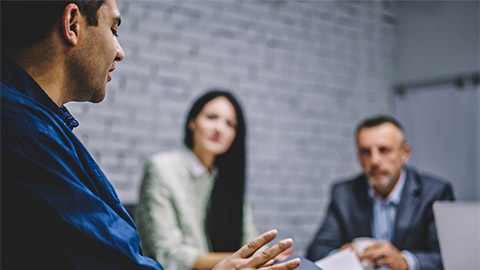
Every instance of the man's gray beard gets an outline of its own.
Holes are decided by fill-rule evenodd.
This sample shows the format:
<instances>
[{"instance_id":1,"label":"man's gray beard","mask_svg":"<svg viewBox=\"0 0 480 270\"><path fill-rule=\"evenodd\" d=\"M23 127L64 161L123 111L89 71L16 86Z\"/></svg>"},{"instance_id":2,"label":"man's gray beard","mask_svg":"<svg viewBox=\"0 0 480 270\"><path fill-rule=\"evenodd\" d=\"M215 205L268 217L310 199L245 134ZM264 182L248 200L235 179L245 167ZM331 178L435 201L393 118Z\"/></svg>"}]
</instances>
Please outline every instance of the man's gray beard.
<instances>
[{"instance_id":1,"label":"man's gray beard","mask_svg":"<svg viewBox=\"0 0 480 270\"><path fill-rule=\"evenodd\" d=\"M394 183L394 178L392 177L386 177L388 176L383 177L381 182L380 183L375 181L369 176L368 175L368 179L371 185L375 187L374 183L376 183L376 185L382 189L389 187Z\"/></svg>"}]
</instances>

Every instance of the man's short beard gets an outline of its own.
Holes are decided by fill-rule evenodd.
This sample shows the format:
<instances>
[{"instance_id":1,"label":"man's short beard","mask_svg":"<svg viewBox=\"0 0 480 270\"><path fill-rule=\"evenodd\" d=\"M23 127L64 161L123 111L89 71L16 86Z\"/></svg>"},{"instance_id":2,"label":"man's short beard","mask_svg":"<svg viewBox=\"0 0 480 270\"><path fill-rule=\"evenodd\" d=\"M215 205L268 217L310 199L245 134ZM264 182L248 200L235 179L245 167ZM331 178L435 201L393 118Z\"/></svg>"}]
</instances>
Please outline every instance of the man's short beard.
<instances>
[{"instance_id":1,"label":"man's short beard","mask_svg":"<svg viewBox=\"0 0 480 270\"><path fill-rule=\"evenodd\" d=\"M96 74L92 74L90 67L95 65L86 61L92 58L84 53L81 52L68 56L65 62L67 68L66 79L66 91L69 101L89 101L95 103L101 102L105 96L105 89L101 88L106 86L101 84L104 82L96 81ZM87 47L84 51L88 51Z\"/></svg>"},{"instance_id":2,"label":"man's short beard","mask_svg":"<svg viewBox=\"0 0 480 270\"><path fill-rule=\"evenodd\" d=\"M384 176L380 182L379 181L375 181L369 176L367 177L370 183L373 187L377 187L381 189L384 189L390 187L395 182L395 178L393 177Z\"/></svg>"}]
</instances>

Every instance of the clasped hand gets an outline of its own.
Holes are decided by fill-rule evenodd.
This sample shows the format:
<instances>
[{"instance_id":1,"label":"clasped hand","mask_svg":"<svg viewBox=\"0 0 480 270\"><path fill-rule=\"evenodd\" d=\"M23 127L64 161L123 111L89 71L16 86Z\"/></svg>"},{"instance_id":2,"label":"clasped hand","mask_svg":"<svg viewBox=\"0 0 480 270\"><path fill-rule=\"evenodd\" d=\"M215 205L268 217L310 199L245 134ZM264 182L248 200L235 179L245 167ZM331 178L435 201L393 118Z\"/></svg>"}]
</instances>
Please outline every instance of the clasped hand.
<instances>
[{"instance_id":1,"label":"clasped hand","mask_svg":"<svg viewBox=\"0 0 480 270\"><path fill-rule=\"evenodd\" d=\"M400 251L394 246L390 242L382 241L376 241L367 247L361 254L357 251L352 243L348 243L343 245L339 250L342 250L346 248L350 248L356 251L358 257L360 261L366 259L372 261L376 267L383 265L388 267L393 270L408 270L408 265L405 259L402 255L402 252Z\"/></svg>"}]
</instances>

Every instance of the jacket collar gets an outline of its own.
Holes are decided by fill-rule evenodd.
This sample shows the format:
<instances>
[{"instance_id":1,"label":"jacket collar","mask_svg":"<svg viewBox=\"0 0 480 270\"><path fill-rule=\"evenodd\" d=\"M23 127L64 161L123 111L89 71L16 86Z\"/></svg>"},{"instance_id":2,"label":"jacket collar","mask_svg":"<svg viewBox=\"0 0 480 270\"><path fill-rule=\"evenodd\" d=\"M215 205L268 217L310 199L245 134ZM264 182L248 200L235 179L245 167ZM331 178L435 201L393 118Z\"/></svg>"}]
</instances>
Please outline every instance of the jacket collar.
<instances>
[{"instance_id":1,"label":"jacket collar","mask_svg":"<svg viewBox=\"0 0 480 270\"><path fill-rule=\"evenodd\" d=\"M359 192L355 193L354 192L355 196L360 196L356 200L358 203L359 211L356 211L355 215L355 219L357 222L356 226L358 227L358 232L359 232L358 236L365 236L372 237L371 224L372 219L373 215L372 202L369 197L369 185L366 176L363 174L358 178L361 181L356 181L356 186L353 190L363 190L363 192Z\"/></svg>"},{"instance_id":2,"label":"jacket collar","mask_svg":"<svg viewBox=\"0 0 480 270\"><path fill-rule=\"evenodd\" d=\"M79 124L66 108L64 105L60 107L53 101L30 75L18 65L8 59L1 57L1 81L15 90L28 99L41 106L45 107L59 117L71 129L76 128Z\"/></svg>"},{"instance_id":3,"label":"jacket collar","mask_svg":"<svg viewBox=\"0 0 480 270\"><path fill-rule=\"evenodd\" d=\"M397 246L402 246L402 241L403 243L405 237L408 236L408 232L410 228L417 208L420 201L419 199L422 192L422 186L417 173L411 168L405 166L405 170L406 174L404 187L403 191L401 195L401 202L398 208L396 217L394 237L392 242Z\"/></svg>"},{"instance_id":4,"label":"jacket collar","mask_svg":"<svg viewBox=\"0 0 480 270\"><path fill-rule=\"evenodd\" d=\"M400 195L400 202L398 206L394 231L394 237L392 241L397 247L400 243L404 241L404 237L408 235L408 231L411 223L411 219L414 217L415 211L419 202L419 198L422 192L422 186L414 169L404 165L404 170L405 176L403 189ZM369 185L366 177L363 173L357 182L357 186L354 190L362 190L365 192L360 192L355 195L360 197L357 200L360 211L357 211L355 219L358 223L358 230L361 234L360 235L372 236L371 225L373 214L372 203L369 194Z\"/></svg>"},{"instance_id":5,"label":"jacket collar","mask_svg":"<svg viewBox=\"0 0 480 270\"><path fill-rule=\"evenodd\" d=\"M192 175L196 177L201 177L205 175L207 175L212 178L216 177L218 171L217 167L213 166L212 172L209 172L206 168L201 162L198 158L193 152L193 151L187 148L184 148L183 150L187 165L188 168Z\"/></svg>"}]
</instances>

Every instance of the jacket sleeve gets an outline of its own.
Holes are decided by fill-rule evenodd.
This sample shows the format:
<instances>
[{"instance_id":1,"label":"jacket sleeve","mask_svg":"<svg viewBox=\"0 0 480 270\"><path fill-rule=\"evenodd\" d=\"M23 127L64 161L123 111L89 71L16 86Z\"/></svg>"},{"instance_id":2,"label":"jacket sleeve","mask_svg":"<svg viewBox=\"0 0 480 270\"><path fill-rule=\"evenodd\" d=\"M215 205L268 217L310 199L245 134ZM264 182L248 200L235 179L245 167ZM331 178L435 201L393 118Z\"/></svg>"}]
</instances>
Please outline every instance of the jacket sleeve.
<instances>
[{"instance_id":1,"label":"jacket sleeve","mask_svg":"<svg viewBox=\"0 0 480 270\"><path fill-rule=\"evenodd\" d=\"M134 223L121 205L111 185L90 157L90 163L81 163L79 158L81 147L73 146L75 140L67 140L65 136L60 135L64 130L53 125L38 125L43 119L24 116L19 119L11 119L9 111L4 108L2 118L1 147L1 206L2 224L1 228L2 242L2 268L11 269L34 269L40 266L52 269L163 269L158 263L142 255L138 236ZM36 128L31 127L28 123L35 123ZM26 113L26 109L14 113Z\"/></svg>"},{"instance_id":2,"label":"jacket sleeve","mask_svg":"<svg viewBox=\"0 0 480 270\"><path fill-rule=\"evenodd\" d=\"M342 240L343 238L341 228L342 228L340 215L338 211L338 208L335 202L335 186L333 186L331 194L331 200L325 217L323 223L319 229L316 233L311 243L308 248L306 257L312 261L316 261L328 255L332 250L339 248L343 244Z\"/></svg>"},{"instance_id":3,"label":"jacket sleeve","mask_svg":"<svg viewBox=\"0 0 480 270\"><path fill-rule=\"evenodd\" d=\"M172 200L172 195L173 191L168 184L169 180L164 178L157 165L153 160L146 163L144 177L140 189L140 195L135 214L135 220L137 225L145 255L149 256L162 263L168 268L187 269L192 269L200 252L197 248L193 247L184 241L183 233L177 221L177 217L178 213L175 209L175 205Z\"/></svg>"}]
</instances>

